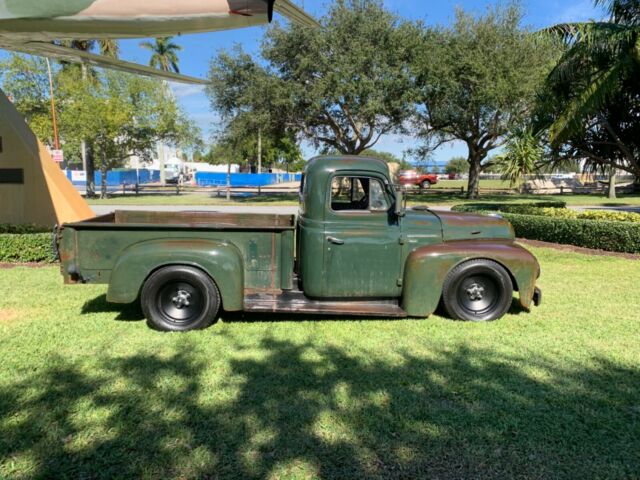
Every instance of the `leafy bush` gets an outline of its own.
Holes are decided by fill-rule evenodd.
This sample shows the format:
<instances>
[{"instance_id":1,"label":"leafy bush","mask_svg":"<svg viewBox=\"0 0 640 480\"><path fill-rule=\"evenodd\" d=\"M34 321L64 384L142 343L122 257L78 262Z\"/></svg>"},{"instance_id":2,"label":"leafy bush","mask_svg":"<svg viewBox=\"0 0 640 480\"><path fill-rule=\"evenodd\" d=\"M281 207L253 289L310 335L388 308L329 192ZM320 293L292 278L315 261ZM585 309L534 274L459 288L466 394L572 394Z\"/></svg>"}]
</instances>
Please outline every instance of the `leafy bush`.
<instances>
[{"instance_id":1,"label":"leafy bush","mask_svg":"<svg viewBox=\"0 0 640 480\"><path fill-rule=\"evenodd\" d=\"M517 237L578 246L582 247L629 253L640 253L640 227L639 223L552 217L548 216L502 213L501 215L513 225Z\"/></svg>"},{"instance_id":2,"label":"leafy bush","mask_svg":"<svg viewBox=\"0 0 640 480\"><path fill-rule=\"evenodd\" d=\"M563 202L538 202L540 203L518 204L509 204L505 205L501 204L476 203L454 206L451 210L462 212L493 212L510 213L528 215L535 215L548 217L572 219L597 220L640 223L640 214L629 212L622 212L606 210L588 210L580 211L564 208Z\"/></svg>"},{"instance_id":3,"label":"leafy bush","mask_svg":"<svg viewBox=\"0 0 640 480\"><path fill-rule=\"evenodd\" d=\"M4 224L0 224L0 234L19 234L40 233L51 232L53 228L49 229L45 228L34 225L24 225Z\"/></svg>"},{"instance_id":4,"label":"leafy bush","mask_svg":"<svg viewBox=\"0 0 640 480\"><path fill-rule=\"evenodd\" d=\"M52 237L51 233L0 233L0 261L5 262L54 262L55 258L52 249Z\"/></svg>"},{"instance_id":5,"label":"leafy bush","mask_svg":"<svg viewBox=\"0 0 640 480\"><path fill-rule=\"evenodd\" d=\"M640 223L640 214L629 212L610 211L604 210L585 210L578 212L578 218L581 219L614 221Z\"/></svg>"},{"instance_id":6,"label":"leafy bush","mask_svg":"<svg viewBox=\"0 0 640 480\"><path fill-rule=\"evenodd\" d=\"M544 201L546 202L506 204L494 203L471 203L456 205L452 207L452 211L473 213L474 212L495 212L506 211L507 208L516 210L519 208L549 208L562 209L566 207L566 203L561 201Z\"/></svg>"}]
</instances>

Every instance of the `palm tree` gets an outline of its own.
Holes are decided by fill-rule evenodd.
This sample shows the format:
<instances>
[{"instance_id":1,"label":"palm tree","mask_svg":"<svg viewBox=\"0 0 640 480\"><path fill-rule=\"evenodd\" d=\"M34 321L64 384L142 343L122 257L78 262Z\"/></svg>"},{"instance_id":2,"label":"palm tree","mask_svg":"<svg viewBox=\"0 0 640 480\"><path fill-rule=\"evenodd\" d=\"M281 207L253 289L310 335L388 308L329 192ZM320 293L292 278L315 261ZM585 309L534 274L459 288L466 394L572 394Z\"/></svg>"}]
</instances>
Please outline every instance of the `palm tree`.
<instances>
[{"instance_id":1,"label":"palm tree","mask_svg":"<svg viewBox=\"0 0 640 480\"><path fill-rule=\"evenodd\" d=\"M585 119L598 113L608 100L618 92L624 79L633 78L640 74L640 3L636 0L594 0L595 6L604 6L609 14L609 21L559 24L547 30L558 36L567 44L568 48L549 77L550 81L557 83L572 81L578 88L572 100L566 107L563 113L553 124L550 132L552 141L559 140L581 127Z\"/></svg>"},{"instance_id":2,"label":"palm tree","mask_svg":"<svg viewBox=\"0 0 640 480\"><path fill-rule=\"evenodd\" d=\"M98 47L101 55L106 56L117 59L119 56L119 45L117 40L109 39L99 39L98 42Z\"/></svg>"},{"instance_id":3,"label":"palm tree","mask_svg":"<svg viewBox=\"0 0 640 480\"><path fill-rule=\"evenodd\" d=\"M564 100L549 129L549 139L553 145L559 145L573 137L585 135L588 123L596 123L611 145L619 151L620 160L610 159L609 168L611 173L610 186L615 183L615 169L622 163L633 165L639 162L609 118L610 106L631 93L632 97L637 98L640 93L638 78L640 78L640 2L636 0L594 0L595 5L606 9L609 17L607 21L559 24L547 30L561 39L567 47L558 64L549 76L547 86L549 90L563 91ZM615 195L615 187L609 188L609 195Z\"/></svg>"},{"instance_id":4,"label":"palm tree","mask_svg":"<svg viewBox=\"0 0 640 480\"><path fill-rule=\"evenodd\" d=\"M164 71L174 71L175 73L179 73L177 52L182 50L181 46L171 41L174 38L170 36L168 37L156 38L153 43L148 41L142 42L140 46L153 52L149 62L149 65Z\"/></svg>"}]
</instances>

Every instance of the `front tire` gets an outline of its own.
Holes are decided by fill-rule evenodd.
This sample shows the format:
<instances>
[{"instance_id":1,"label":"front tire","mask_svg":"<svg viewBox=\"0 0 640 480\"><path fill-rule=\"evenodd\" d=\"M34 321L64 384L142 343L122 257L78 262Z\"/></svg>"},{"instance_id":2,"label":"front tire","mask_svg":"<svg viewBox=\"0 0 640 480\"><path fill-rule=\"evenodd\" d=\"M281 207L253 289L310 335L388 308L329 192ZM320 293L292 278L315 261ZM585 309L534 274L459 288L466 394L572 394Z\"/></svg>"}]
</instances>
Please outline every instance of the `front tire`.
<instances>
[{"instance_id":1,"label":"front tire","mask_svg":"<svg viewBox=\"0 0 640 480\"><path fill-rule=\"evenodd\" d=\"M216 318L220 307L220 295L215 284L207 274L196 268L185 266L172 266L159 269L148 278L143 287L141 294L141 306L144 314L152 328L163 331L186 331L205 328L211 325Z\"/></svg>"},{"instance_id":2,"label":"front tire","mask_svg":"<svg viewBox=\"0 0 640 480\"><path fill-rule=\"evenodd\" d=\"M465 262L455 267L446 277L443 288L443 303L446 311L453 319L471 321L491 321L500 318L509 310L513 296L513 286L508 272L499 264L491 260L479 259Z\"/></svg>"},{"instance_id":3,"label":"front tire","mask_svg":"<svg viewBox=\"0 0 640 480\"><path fill-rule=\"evenodd\" d=\"M423 180L420 185L421 189L429 189L431 186L431 182L428 180Z\"/></svg>"}]
</instances>

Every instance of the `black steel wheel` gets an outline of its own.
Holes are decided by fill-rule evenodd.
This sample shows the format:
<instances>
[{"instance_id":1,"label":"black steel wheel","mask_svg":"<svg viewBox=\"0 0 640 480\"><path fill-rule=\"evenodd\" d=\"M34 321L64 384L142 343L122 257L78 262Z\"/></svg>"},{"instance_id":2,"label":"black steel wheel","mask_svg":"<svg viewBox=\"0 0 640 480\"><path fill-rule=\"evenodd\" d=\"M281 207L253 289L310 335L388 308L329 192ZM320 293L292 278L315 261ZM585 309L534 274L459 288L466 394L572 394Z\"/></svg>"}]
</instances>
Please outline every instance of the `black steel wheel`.
<instances>
[{"instance_id":1,"label":"black steel wheel","mask_svg":"<svg viewBox=\"0 0 640 480\"><path fill-rule=\"evenodd\" d=\"M472 321L488 321L495 320L501 317L509 310L513 296L513 286L508 272L499 264L491 260L479 259L465 262L457 266L449 272L444 282L442 299L446 311L453 319Z\"/></svg>"},{"instance_id":2,"label":"black steel wheel","mask_svg":"<svg viewBox=\"0 0 640 480\"><path fill-rule=\"evenodd\" d=\"M143 287L141 294L141 304L144 314L152 328L164 331L186 331L205 328L212 324L217 316L220 305L220 295L215 284L207 274L196 268L185 266L170 266L159 269L148 278Z\"/></svg>"},{"instance_id":3,"label":"black steel wheel","mask_svg":"<svg viewBox=\"0 0 640 480\"><path fill-rule=\"evenodd\" d=\"M431 182L428 180L423 180L420 185L421 188L424 189L429 189L431 186Z\"/></svg>"}]
</instances>

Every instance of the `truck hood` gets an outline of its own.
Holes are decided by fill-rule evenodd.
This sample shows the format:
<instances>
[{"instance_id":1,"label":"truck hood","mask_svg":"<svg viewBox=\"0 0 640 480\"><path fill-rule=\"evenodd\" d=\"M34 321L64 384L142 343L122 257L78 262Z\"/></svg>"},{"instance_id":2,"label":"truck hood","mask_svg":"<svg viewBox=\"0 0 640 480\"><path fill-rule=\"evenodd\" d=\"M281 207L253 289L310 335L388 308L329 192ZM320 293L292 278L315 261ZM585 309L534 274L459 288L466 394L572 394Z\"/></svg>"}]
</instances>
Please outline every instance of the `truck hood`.
<instances>
[{"instance_id":1,"label":"truck hood","mask_svg":"<svg viewBox=\"0 0 640 480\"><path fill-rule=\"evenodd\" d=\"M443 241L478 239L515 239L514 229L509 222L498 216L491 216L465 213L438 211L432 211L440 220L442 228L443 237Z\"/></svg>"}]
</instances>

